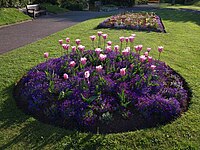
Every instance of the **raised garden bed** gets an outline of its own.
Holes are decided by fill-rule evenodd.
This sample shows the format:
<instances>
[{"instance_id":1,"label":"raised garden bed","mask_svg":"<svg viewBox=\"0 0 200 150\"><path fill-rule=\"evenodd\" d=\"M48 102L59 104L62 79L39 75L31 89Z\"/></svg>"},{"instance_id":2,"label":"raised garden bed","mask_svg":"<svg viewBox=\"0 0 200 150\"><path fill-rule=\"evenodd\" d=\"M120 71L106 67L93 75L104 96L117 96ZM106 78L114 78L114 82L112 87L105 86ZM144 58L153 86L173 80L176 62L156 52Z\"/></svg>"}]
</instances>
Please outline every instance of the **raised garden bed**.
<instances>
[{"instance_id":1,"label":"raised garden bed","mask_svg":"<svg viewBox=\"0 0 200 150\"><path fill-rule=\"evenodd\" d=\"M124 29L134 30L145 31L149 31L162 32L166 33L165 28L160 17L154 13L152 12L143 12L139 13L125 13L117 15L112 16L108 18L99 24L97 28L107 28Z\"/></svg>"}]
</instances>

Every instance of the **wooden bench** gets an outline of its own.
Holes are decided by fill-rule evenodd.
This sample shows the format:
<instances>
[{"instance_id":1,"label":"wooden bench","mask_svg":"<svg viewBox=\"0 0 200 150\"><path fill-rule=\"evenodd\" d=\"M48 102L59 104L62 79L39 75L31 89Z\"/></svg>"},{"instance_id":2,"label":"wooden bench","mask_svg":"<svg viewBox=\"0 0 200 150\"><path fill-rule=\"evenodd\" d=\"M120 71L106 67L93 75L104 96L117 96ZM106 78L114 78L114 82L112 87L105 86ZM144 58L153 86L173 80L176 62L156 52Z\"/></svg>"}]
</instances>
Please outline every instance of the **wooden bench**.
<instances>
[{"instance_id":1,"label":"wooden bench","mask_svg":"<svg viewBox=\"0 0 200 150\"><path fill-rule=\"evenodd\" d=\"M161 0L148 0L148 3L158 3L159 5L160 1Z\"/></svg>"},{"instance_id":2,"label":"wooden bench","mask_svg":"<svg viewBox=\"0 0 200 150\"><path fill-rule=\"evenodd\" d=\"M26 5L26 10L28 15L34 18L44 14L45 16L46 14L46 9L41 7L39 4L34 4L32 5Z\"/></svg>"}]
</instances>

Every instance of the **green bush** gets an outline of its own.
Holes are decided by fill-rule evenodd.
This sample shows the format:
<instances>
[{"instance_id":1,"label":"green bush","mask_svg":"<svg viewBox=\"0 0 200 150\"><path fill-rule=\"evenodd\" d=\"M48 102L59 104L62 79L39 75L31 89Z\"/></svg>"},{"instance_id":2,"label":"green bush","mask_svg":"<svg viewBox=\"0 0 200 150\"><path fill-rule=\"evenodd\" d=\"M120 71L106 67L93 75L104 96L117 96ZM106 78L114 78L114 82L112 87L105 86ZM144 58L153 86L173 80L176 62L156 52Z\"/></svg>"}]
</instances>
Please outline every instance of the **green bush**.
<instances>
[{"instance_id":1,"label":"green bush","mask_svg":"<svg viewBox=\"0 0 200 150\"><path fill-rule=\"evenodd\" d=\"M33 0L0 0L0 7L21 7L27 5L25 4L29 4L33 2Z\"/></svg>"},{"instance_id":2,"label":"green bush","mask_svg":"<svg viewBox=\"0 0 200 150\"><path fill-rule=\"evenodd\" d=\"M71 10L82 10L87 7L87 0L75 0L77 1L71 0L67 0L69 1L62 0L60 3L61 7Z\"/></svg>"}]
</instances>

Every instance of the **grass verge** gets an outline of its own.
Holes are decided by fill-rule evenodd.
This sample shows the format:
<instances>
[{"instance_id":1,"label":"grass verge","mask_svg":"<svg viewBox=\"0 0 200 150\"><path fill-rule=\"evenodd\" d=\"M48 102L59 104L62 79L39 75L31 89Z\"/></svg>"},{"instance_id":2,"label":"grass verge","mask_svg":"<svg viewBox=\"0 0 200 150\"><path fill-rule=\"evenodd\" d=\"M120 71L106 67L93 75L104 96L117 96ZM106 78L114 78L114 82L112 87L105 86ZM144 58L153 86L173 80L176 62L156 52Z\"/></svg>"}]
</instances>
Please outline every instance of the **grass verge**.
<instances>
[{"instance_id":1,"label":"grass verge","mask_svg":"<svg viewBox=\"0 0 200 150\"><path fill-rule=\"evenodd\" d=\"M184 5L178 4L172 5L168 3L162 3L160 4L160 8L165 8L180 9L185 9L196 10L200 11L200 7L198 6L200 6L200 2L196 2L195 4L191 5Z\"/></svg>"},{"instance_id":2,"label":"grass verge","mask_svg":"<svg viewBox=\"0 0 200 150\"><path fill-rule=\"evenodd\" d=\"M15 8L0 8L0 26L5 25L11 24L15 23L20 22L31 19L28 15L26 15Z\"/></svg>"},{"instance_id":3,"label":"grass verge","mask_svg":"<svg viewBox=\"0 0 200 150\"><path fill-rule=\"evenodd\" d=\"M112 40L114 44L119 44L118 36L128 36L133 33L137 34L134 45L143 44L143 48L152 47L152 53L153 57L157 57L157 46L163 45L166 49L162 54L161 59L169 65L184 77L192 90L193 94L189 110L176 120L169 124L162 126L130 132L104 135L97 134L83 133L75 131L71 131L51 126L40 122L28 115L26 115L17 108L12 95L12 91L15 83L32 67L43 61L43 53L47 51L50 53L50 57L59 57L62 50L58 44L58 40L68 37L73 41L77 38L81 39L86 48L91 48L91 42L89 38L90 35L96 34L97 30L93 29L106 18L93 19L79 24L54 34L39 41L7 53L0 55L0 105L0 149L88 149L173 149L200 149L200 108L200 80L200 64L199 59L200 53L199 49L200 45L199 41L200 35L200 16L194 13L182 12L175 10L160 10L156 12L161 16L167 32L167 34L151 32L139 32L123 30L116 30L102 29L103 32L109 34L108 40Z\"/></svg>"}]
</instances>

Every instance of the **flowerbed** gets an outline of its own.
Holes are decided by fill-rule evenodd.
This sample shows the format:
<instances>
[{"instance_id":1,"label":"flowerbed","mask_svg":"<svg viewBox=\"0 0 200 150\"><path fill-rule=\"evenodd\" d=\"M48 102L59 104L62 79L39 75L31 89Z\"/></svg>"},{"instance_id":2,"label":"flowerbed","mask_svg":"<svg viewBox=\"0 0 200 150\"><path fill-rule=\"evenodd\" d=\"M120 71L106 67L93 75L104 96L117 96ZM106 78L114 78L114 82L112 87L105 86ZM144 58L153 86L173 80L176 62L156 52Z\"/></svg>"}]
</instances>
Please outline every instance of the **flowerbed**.
<instances>
[{"instance_id":1,"label":"flowerbed","mask_svg":"<svg viewBox=\"0 0 200 150\"><path fill-rule=\"evenodd\" d=\"M149 31L162 32L166 32L163 24L160 17L154 13L152 12L143 12L141 13L126 13L112 16L108 18L98 25L98 28L108 28L125 29L135 30L144 31Z\"/></svg>"},{"instance_id":2,"label":"flowerbed","mask_svg":"<svg viewBox=\"0 0 200 150\"><path fill-rule=\"evenodd\" d=\"M43 54L46 61L33 68L20 80L15 88L14 93L18 106L28 113L33 115L41 121L70 129L75 129L83 131L90 131L96 133L101 133L120 132L155 126L159 124L167 123L180 116L182 112L186 111L188 106L188 93L184 79L163 62L159 59L164 47L158 46L159 58L154 60L150 55L152 49L147 47L147 51L142 55L142 49L144 49L142 45L133 46L135 35L128 37L120 37L120 46L117 45L113 46L111 41L106 42L108 35L98 31L99 42L98 47L94 50L86 50L78 38L76 41L77 46L69 46L70 39L66 38L66 45L61 39L59 42L65 51L65 55L58 58L49 59L49 53ZM93 48L96 36L91 37ZM104 40L104 46L101 45L102 37ZM68 52L71 48L72 52Z\"/></svg>"}]
</instances>

